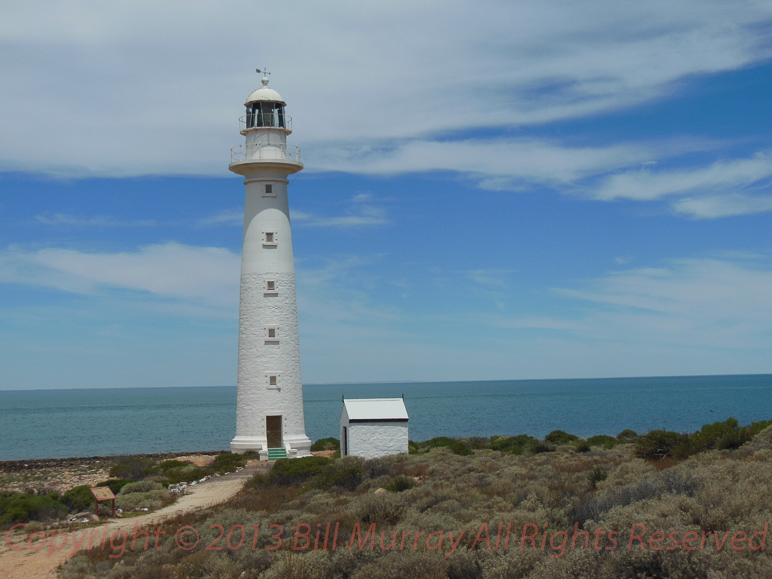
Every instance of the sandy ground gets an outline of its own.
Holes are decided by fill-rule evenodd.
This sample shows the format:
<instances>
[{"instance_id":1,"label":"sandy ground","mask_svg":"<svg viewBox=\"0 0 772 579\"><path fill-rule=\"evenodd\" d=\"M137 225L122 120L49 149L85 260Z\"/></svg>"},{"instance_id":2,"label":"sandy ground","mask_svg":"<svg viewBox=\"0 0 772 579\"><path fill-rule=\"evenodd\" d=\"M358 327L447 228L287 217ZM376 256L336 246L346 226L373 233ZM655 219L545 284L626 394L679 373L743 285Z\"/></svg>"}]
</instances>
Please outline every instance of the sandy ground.
<instances>
[{"instance_id":1,"label":"sandy ground","mask_svg":"<svg viewBox=\"0 0 772 579\"><path fill-rule=\"evenodd\" d=\"M194 487L191 493L184 496L168 507L146 515L124 519L111 519L107 524L107 536L118 531L133 531L136 523L140 526L156 525L162 521L183 513L201 510L223 502L235 496L242 488L245 482L261 469L270 470L269 463L250 462L245 468L239 472L211 479ZM25 547L25 551L13 551L8 544L8 535L4 534L0 549L0 578L5 579L55 579L58 575L56 569L61 564L66 561L73 548L71 539L63 549L49 554L47 541L45 548L32 553L27 547L27 536L14 533L10 542L12 547ZM78 538L83 531L80 531L75 533ZM62 539L58 538L56 545L60 544Z\"/></svg>"}]
</instances>

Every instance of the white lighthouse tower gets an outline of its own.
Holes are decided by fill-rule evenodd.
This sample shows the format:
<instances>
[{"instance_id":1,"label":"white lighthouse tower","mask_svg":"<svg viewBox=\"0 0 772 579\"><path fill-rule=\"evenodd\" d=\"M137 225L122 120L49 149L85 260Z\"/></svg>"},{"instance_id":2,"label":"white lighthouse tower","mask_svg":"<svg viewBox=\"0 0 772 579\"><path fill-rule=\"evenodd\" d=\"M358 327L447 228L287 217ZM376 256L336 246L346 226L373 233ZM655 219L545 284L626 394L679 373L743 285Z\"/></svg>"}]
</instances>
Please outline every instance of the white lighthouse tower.
<instances>
[{"instance_id":1,"label":"white lighthouse tower","mask_svg":"<svg viewBox=\"0 0 772 579\"><path fill-rule=\"evenodd\" d=\"M269 80L265 71L262 86L250 94L246 102L246 115L240 119L240 131L246 140L245 145L231 150L230 170L244 177L246 188L240 294L236 434L230 445L233 452L258 451L262 460L310 455L311 442L305 433L293 254L287 191L288 176L302 170L299 147L293 153L287 149L286 138L291 132L291 119L285 115L285 103L278 92L268 87Z\"/></svg>"}]
</instances>

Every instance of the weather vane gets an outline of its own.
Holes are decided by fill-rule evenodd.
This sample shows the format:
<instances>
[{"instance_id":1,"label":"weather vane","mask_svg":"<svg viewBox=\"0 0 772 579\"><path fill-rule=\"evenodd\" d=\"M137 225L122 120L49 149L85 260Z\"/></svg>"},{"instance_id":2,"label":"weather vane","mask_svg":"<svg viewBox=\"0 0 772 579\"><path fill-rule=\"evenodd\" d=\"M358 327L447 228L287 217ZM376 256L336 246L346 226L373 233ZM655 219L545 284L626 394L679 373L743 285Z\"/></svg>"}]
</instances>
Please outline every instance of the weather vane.
<instances>
[{"instance_id":1,"label":"weather vane","mask_svg":"<svg viewBox=\"0 0 772 579\"><path fill-rule=\"evenodd\" d=\"M271 74L271 73L266 70L268 69L264 67L262 70L258 68L256 71L257 73L261 73L267 76Z\"/></svg>"}]
</instances>

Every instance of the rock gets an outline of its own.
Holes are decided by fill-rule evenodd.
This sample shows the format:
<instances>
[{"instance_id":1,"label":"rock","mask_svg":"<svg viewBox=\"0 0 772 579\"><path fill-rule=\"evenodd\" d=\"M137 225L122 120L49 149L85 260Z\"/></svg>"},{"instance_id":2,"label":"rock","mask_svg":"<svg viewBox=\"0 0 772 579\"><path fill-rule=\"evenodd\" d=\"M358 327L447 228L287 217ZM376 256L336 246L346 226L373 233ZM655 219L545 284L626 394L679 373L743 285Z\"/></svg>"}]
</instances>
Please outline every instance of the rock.
<instances>
[{"instance_id":1,"label":"rock","mask_svg":"<svg viewBox=\"0 0 772 579\"><path fill-rule=\"evenodd\" d=\"M374 493L377 494L381 494L389 492L384 488L377 488Z\"/></svg>"}]
</instances>

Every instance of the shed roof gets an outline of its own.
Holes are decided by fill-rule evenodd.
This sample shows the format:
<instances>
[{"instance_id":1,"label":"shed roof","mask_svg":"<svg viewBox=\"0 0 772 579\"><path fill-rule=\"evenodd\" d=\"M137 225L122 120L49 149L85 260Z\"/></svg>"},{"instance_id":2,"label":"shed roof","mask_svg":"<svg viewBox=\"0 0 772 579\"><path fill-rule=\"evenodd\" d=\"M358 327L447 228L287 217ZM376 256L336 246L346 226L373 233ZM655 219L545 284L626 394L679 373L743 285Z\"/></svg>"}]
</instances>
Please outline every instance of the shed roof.
<instances>
[{"instance_id":1,"label":"shed roof","mask_svg":"<svg viewBox=\"0 0 772 579\"><path fill-rule=\"evenodd\" d=\"M408 415L403 398L381 398L379 399L344 399L343 402L349 420L408 420Z\"/></svg>"}]
</instances>

